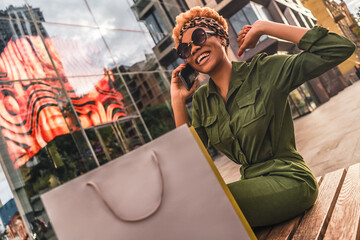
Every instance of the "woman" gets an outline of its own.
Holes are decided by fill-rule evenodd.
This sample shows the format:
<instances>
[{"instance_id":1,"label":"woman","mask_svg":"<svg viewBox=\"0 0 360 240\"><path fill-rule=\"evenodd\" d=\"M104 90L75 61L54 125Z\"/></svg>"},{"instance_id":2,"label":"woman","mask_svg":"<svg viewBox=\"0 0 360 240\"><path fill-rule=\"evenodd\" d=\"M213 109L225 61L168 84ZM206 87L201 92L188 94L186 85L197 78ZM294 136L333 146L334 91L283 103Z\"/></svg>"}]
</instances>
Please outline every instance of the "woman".
<instances>
[{"instance_id":1,"label":"woman","mask_svg":"<svg viewBox=\"0 0 360 240\"><path fill-rule=\"evenodd\" d=\"M239 56L248 48L253 48L263 34L268 35L295 43L304 52L294 55L279 55L269 56L264 53L255 56L250 63L240 62L231 62L227 54L229 43L226 21L213 9L196 7L176 17L177 24L174 29L173 34L178 54L195 69L210 76L209 83L199 88L193 96L192 124L205 145L209 142L233 161L241 165L241 180L228 184L230 190L249 223L253 227L278 223L300 214L313 205L318 193L318 186L314 176L296 149L293 124L290 108L287 99L289 93L306 81L318 76L347 59L354 51L355 47L352 42L319 26L309 29L264 21L257 21L251 26L244 26L239 33ZM196 89L198 82L188 92L179 79L178 74L186 65L182 64L173 71L171 83L171 95L176 127L188 123L185 105L185 101Z\"/></svg>"}]
</instances>

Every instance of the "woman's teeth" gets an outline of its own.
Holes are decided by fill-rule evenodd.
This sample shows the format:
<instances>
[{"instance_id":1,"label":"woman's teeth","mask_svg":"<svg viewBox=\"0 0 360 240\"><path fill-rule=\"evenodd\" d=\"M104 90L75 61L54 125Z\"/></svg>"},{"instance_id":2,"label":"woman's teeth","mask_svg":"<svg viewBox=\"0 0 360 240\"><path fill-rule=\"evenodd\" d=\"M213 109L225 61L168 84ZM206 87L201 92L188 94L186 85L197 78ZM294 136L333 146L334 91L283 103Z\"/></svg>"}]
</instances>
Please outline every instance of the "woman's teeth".
<instances>
[{"instance_id":1,"label":"woman's teeth","mask_svg":"<svg viewBox=\"0 0 360 240\"><path fill-rule=\"evenodd\" d=\"M206 53L202 53L197 59L196 61L199 65L200 64L209 56L209 52L204 52Z\"/></svg>"}]
</instances>

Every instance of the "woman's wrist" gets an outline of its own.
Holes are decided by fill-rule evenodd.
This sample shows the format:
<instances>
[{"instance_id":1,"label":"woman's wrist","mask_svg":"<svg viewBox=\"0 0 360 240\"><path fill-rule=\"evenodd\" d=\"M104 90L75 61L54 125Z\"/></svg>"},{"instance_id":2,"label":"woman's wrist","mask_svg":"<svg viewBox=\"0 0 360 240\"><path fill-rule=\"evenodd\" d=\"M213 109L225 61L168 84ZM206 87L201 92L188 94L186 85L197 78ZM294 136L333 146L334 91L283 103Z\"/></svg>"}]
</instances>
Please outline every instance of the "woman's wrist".
<instances>
[{"instance_id":1,"label":"woman's wrist","mask_svg":"<svg viewBox=\"0 0 360 240\"><path fill-rule=\"evenodd\" d=\"M252 26L254 31L255 29L258 36L267 35L267 33L266 29L268 29L269 25L268 27L269 22L267 21L261 20L257 20Z\"/></svg>"},{"instance_id":2,"label":"woman's wrist","mask_svg":"<svg viewBox=\"0 0 360 240\"><path fill-rule=\"evenodd\" d=\"M186 100L182 101L179 99L175 99L171 102L175 120L175 124L177 128L178 127L186 123L187 124L189 124L189 121L187 116L186 105Z\"/></svg>"},{"instance_id":3,"label":"woman's wrist","mask_svg":"<svg viewBox=\"0 0 360 240\"><path fill-rule=\"evenodd\" d=\"M268 35L277 38L292 42L296 44L298 44L303 35L310 29L308 29L304 28L280 23L261 20L259 20L254 23L255 26L256 24L256 30L259 34L264 35Z\"/></svg>"},{"instance_id":4,"label":"woman's wrist","mask_svg":"<svg viewBox=\"0 0 360 240\"><path fill-rule=\"evenodd\" d=\"M186 99L183 99L179 97L175 98L171 98L171 104L173 108L176 107L181 107L186 105Z\"/></svg>"}]
</instances>

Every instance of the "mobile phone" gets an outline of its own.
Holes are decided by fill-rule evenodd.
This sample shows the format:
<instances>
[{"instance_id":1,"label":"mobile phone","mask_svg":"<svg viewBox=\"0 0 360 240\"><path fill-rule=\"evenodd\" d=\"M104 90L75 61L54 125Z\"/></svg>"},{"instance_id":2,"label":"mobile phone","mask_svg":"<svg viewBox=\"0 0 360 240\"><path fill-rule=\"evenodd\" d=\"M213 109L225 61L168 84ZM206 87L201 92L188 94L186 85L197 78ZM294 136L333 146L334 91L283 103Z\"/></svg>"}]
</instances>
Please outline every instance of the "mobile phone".
<instances>
[{"instance_id":1,"label":"mobile phone","mask_svg":"<svg viewBox=\"0 0 360 240\"><path fill-rule=\"evenodd\" d=\"M186 64L185 68L181 71L179 72L179 76L182 82L187 90L190 90L194 83L199 73L188 64Z\"/></svg>"}]
</instances>

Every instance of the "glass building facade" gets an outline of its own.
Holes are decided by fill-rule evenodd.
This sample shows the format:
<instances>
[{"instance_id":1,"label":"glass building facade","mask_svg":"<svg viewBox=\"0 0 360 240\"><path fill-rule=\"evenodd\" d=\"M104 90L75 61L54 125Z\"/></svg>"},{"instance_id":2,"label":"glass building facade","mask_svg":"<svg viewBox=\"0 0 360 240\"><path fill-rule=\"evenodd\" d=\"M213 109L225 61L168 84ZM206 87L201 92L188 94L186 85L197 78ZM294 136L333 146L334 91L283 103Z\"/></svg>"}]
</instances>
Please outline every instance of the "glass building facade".
<instances>
[{"instance_id":1,"label":"glass building facade","mask_svg":"<svg viewBox=\"0 0 360 240\"><path fill-rule=\"evenodd\" d=\"M160 66L158 58L154 53L154 47L168 36L172 27L165 25L161 11L151 11L139 19L135 6L139 6L139 1L51 0L1 0L0 6L0 159L2 167L10 186L17 208L14 214L14 222L20 219L23 227L22 234L12 230L7 234L9 238L25 238L24 231L32 239L57 239L52 229L40 198L41 194L54 188L126 153L173 128L173 121L169 101L169 73ZM179 10L163 1L152 3L153 10L167 8L166 14L178 14Z\"/></svg>"}]
</instances>

